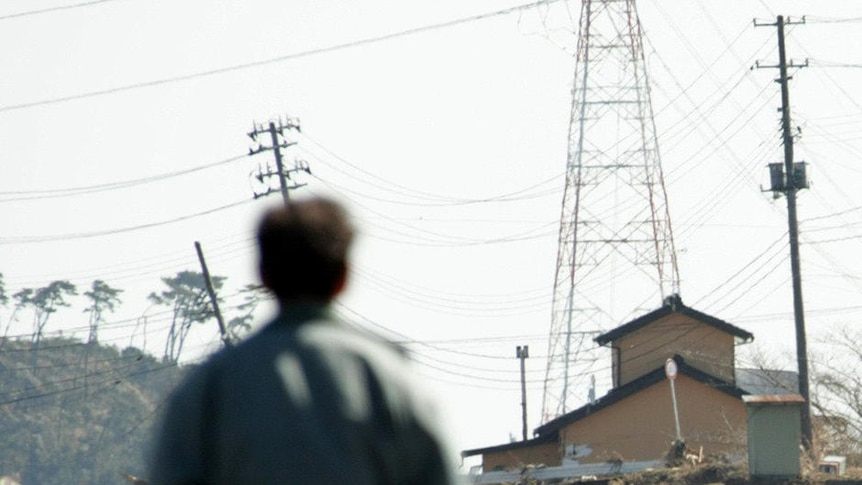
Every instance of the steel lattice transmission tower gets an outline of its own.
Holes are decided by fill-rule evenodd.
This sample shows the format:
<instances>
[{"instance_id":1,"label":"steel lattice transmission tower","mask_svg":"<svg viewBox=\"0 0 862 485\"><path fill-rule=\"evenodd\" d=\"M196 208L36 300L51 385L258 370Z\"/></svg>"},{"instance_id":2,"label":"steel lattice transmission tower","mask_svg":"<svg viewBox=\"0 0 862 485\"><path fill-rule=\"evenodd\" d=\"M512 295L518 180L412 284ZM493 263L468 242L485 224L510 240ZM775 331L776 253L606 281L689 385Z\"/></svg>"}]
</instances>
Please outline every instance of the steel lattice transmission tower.
<instances>
[{"instance_id":1,"label":"steel lattice transmission tower","mask_svg":"<svg viewBox=\"0 0 862 485\"><path fill-rule=\"evenodd\" d=\"M606 349L598 349L592 340L596 333L606 331L645 309L655 309L669 294L678 293L679 277L664 183L658 148L640 25L634 0L582 0L568 145L566 184L562 204L549 348L543 400L544 421L576 408L594 396L596 375L608 382L611 361Z\"/></svg>"}]
</instances>

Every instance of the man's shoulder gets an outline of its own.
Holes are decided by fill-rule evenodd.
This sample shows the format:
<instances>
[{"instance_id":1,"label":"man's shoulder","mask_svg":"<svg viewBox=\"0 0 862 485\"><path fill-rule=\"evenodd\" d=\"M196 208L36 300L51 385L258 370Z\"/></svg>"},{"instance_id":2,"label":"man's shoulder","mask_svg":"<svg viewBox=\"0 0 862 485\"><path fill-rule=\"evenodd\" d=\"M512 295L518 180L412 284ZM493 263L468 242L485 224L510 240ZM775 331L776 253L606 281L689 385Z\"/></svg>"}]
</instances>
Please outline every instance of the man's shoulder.
<instances>
[{"instance_id":1,"label":"man's shoulder","mask_svg":"<svg viewBox=\"0 0 862 485\"><path fill-rule=\"evenodd\" d=\"M400 359L405 357L404 349L393 342L385 339L381 336L367 330L351 326L337 320L326 320L306 325L297 330L295 337L297 344L306 347L343 352L362 355L382 355Z\"/></svg>"},{"instance_id":2,"label":"man's shoulder","mask_svg":"<svg viewBox=\"0 0 862 485\"><path fill-rule=\"evenodd\" d=\"M370 372L369 377L387 382L387 385L401 388L412 387L411 364L402 348L374 333L348 324L335 318L321 318L305 321L297 325L275 319L254 335L234 346L222 349L193 371L186 381L186 392L195 393L230 383L237 385L242 381L258 381L279 368L278 363L288 358L308 372L319 372L323 370L337 379L344 377L337 375L348 369L363 368Z\"/></svg>"},{"instance_id":3,"label":"man's shoulder","mask_svg":"<svg viewBox=\"0 0 862 485\"><path fill-rule=\"evenodd\" d=\"M327 314L323 314L298 323L285 320L281 317L277 317L262 327L260 331L243 341L231 347L225 348L213 355L204 366L215 369L228 365L233 365L236 360L256 360L270 354L294 351L298 353L313 352L343 352L362 355L383 355L395 358L403 358L407 355L403 347L371 331L349 324L342 320Z\"/></svg>"}]
</instances>

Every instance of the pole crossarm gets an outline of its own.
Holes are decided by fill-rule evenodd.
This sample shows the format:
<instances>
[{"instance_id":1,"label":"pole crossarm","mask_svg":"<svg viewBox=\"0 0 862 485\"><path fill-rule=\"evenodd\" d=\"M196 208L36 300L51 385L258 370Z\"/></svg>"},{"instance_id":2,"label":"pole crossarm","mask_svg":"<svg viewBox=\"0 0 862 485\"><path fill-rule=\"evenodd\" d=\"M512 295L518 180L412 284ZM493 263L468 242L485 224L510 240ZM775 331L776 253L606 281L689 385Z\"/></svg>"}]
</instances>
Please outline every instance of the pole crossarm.
<instances>
[{"instance_id":1,"label":"pole crossarm","mask_svg":"<svg viewBox=\"0 0 862 485\"><path fill-rule=\"evenodd\" d=\"M257 145L253 148L249 148L249 157L267 151L273 151L276 165L275 169L270 168L268 164L266 171L259 167L258 172L253 177L263 184L265 179L279 177L280 189L285 206L289 205L290 200L289 191L307 185L298 183L288 184L292 174L300 172L311 173L308 164L305 160L295 159L293 168L285 169L282 154L282 149L287 149L297 144L297 142L285 139L285 132L295 131L301 133L300 121L296 118L287 117L283 119L280 118L276 121L271 121L266 124L253 123L253 129L247 134ZM254 193L255 199L269 195L276 190L268 187L263 193ZM269 146L258 140L258 136L269 134Z\"/></svg>"}]
</instances>

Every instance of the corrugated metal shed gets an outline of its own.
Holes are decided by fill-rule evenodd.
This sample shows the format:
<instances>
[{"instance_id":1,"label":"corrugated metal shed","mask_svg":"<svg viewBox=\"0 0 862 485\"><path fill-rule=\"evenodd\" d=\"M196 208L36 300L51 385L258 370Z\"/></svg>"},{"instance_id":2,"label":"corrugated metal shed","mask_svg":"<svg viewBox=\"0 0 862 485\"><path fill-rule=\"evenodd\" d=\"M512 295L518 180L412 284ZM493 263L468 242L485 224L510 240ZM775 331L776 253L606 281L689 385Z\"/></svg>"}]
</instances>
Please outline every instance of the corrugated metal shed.
<instances>
[{"instance_id":1,"label":"corrugated metal shed","mask_svg":"<svg viewBox=\"0 0 862 485\"><path fill-rule=\"evenodd\" d=\"M751 395L743 396L747 413L749 472L752 477L765 478L789 478L799 476L801 472L800 461L801 429L800 409L804 400L799 394L784 394L782 395Z\"/></svg>"}]
</instances>

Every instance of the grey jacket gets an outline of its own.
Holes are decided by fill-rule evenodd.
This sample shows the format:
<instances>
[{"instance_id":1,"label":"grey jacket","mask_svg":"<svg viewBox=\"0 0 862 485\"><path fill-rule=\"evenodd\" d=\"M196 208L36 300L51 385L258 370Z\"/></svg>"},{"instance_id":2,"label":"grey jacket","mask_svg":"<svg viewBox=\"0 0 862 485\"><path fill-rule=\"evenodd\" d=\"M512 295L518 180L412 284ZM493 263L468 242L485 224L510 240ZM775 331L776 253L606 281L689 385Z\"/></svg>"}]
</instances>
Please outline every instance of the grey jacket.
<instances>
[{"instance_id":1,"label":"grey jacket","mask_svg":"<svg viewBox=\"0 0 862 485\"><path fill-rule=\"evenodd\" d=\"M222 351L192 373L171 397L153 450L150 477L152 485L325 484L454 484L447 451L436 430L432 406L416 385L416 376L407 371L408 362L393 345L332 320L323 306L290 307L256 335L236 347Z\"/></svg>"}]
</instances>

